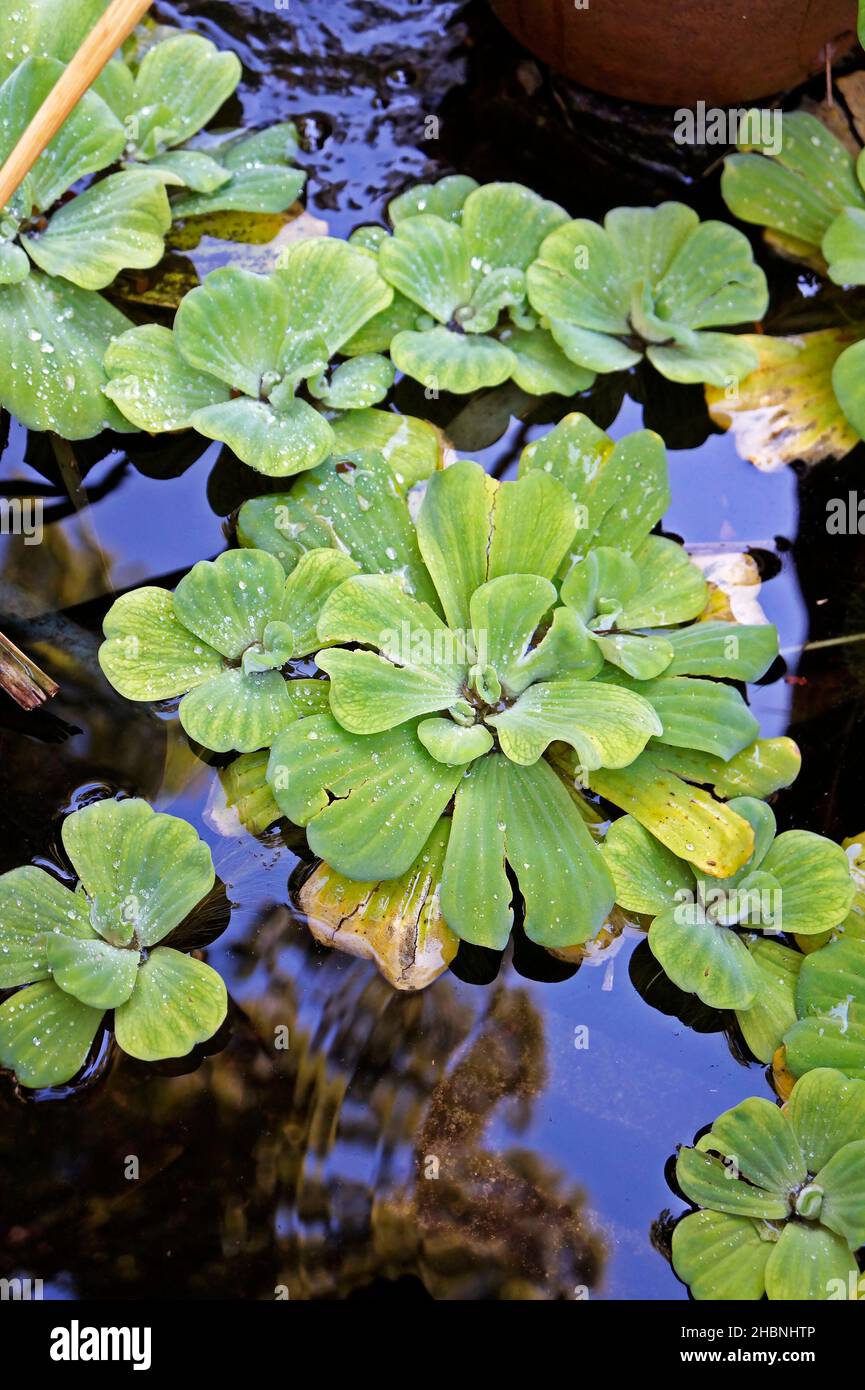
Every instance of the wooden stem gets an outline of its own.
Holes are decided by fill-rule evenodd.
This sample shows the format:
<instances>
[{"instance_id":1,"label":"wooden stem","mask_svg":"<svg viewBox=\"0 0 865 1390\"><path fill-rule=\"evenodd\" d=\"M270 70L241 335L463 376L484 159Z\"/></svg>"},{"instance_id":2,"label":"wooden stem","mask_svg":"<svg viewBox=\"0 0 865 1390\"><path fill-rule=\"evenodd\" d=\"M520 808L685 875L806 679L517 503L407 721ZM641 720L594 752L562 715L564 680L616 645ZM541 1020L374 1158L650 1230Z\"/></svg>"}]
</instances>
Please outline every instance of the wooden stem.
<instances>
[{"instance_id":1,"label":"wooden stem","mask_svg":"<svg viewBox=\"0 0 865 1390\"><path fill-rule=\"evenodd\" d=\"M86 38L26 128L0 171L0 209L6 206L30 170L77 103L150 7L151 0L114 0Z\"/></svg>"},{"instance_id":2,"label":"wooden stem","mask_svg":"<svg viewBox=\"0 0 865 1390\"><path fill-rule=\"evenodd\" d=\"M6 690L25 711L34 709L56 694L60 687L4 635L0 632L0 687Z\"/></svg>"}]
</instances>

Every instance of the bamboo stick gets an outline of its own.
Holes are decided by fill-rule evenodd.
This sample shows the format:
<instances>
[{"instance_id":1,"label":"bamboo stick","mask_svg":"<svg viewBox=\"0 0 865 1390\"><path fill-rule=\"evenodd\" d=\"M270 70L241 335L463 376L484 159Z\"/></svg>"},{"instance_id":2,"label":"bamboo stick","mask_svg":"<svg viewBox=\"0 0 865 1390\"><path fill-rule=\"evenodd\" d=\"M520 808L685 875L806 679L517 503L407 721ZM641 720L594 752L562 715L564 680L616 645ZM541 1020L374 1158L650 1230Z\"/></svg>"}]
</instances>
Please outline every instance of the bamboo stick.
<instances>
[{"instance_id":1,"label":"bamboo stick","mask_svg":"<svg viewBox=\"0 0 865 1390\"><path fill-rule=\"evenodd\" d=\"M0 209L6 206L40 155L60 128L74 107L149 8L152 0L114 0L84 40L55 85L29 123L0 171Z\"/></svg>"}]
</instances>

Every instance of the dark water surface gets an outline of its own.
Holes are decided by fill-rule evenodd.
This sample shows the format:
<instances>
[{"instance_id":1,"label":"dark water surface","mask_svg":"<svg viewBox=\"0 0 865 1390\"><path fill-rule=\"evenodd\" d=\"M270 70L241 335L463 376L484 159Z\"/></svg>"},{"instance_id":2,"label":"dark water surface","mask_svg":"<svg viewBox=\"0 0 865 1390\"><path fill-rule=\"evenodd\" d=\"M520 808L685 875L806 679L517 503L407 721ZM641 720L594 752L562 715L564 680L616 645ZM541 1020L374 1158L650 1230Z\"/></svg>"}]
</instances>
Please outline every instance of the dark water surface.
<instances>
[{"instance_id":1,"label":"dark water surface","mask_svg":"<svg viewBox=\"0 0 865 1390\"><path fill-rule=\"evenodd\" d=\"M41 547L0 537L1 627L29 648L63 684L59 697L35 716L0 705L0 870L56 853L61 815L104 789L138 794L192 821L210 844L227 895L203 926L229 925L208 949L233 998L228 1023L202 1056L147 1068L103 1046L83 1084L26 1103L7 1080L0 1090L0 1277L30 1275L57 1297L271 1298L280 1286L293 1297L504 1298L686 1298L659 1249L666 1236L661 1214L683 1210L665 1175L676 1146L748 1094L769 1094L761 1065L739 1059L725 1032L728 1020L679 995L660 975L644 942L628 937L611 960L573 972L519 939L493 979L473 984L470 960L418 997L396 995L366 963L317 948L287 905L287 880L307 850L295 829L257 841L226 826L216 772L192 753L173 719L124 702L108 687L95 662L101 617L116 592L143 582L171 583L195 561L225 548L225 517L258 486L250 471L198 438L149 443L102 439L74 447L75 470L62 472L46 438L29 438L11 421L2 454L2 493L44 496L48 526ZM247 72L239 97L247 121L300 120L309 211L338 235L382 216L387 199L412 181L453 171L525 180L575 213L599 216L612 205L678 196L717 213L717 177L677 179L670 151L605 105L575 114L553 82L505 36L482 4L291 0L286 4L159 5L158 14L237 48ZM840 640L865 630L859 542L825 534L826 501L856 487L865 450L811 472L757 473L709 423L700 392L637 374L618 386L604 382L578 405L616 436L649 423L669 442L674 502L664 525L692 545L751 548L764 579L760 602L779 627L787 665L751 695L765 735L790 731L803 748L803 775L774 805L782 829L794 824L839 837L860 832L865 644ZM518 413L502 434L454 399L434 405L460 451L507 475L523 445L566 411L566 403L511 401ZM796 274L760 253L773 281L773 307L797 302ZM407 412L424 409L406 383L395 396ZM278 1028L289 1028L289 1049L273 1047ZM575 1030L588 1027L589 1048L575 1048Z\"/></svg>"}]
</instances>

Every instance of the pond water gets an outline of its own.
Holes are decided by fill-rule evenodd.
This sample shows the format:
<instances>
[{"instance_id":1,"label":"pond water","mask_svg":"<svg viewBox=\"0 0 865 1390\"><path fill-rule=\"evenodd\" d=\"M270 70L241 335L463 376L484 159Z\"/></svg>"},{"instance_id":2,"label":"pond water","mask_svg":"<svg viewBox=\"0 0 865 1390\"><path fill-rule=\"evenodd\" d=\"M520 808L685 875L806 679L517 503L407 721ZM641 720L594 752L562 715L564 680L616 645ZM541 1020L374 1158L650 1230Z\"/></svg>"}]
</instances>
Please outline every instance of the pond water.
<instances>
[{"instance_id":1,"label":"pond water","mask_svg":"<svg viewBox=\"0 0 865 1390\"><path fill-rule=\"evenodd\" d=\"M695 1005L661 978L645 943L633 935L601 967L566 968L521 938L499 963L461 952L454 969L420 996L399 996L364 962L316 947L289 905L288 879L308 856L301 831L254 839L225 825L216 770L195 756L171 716L128 705L108 687L95 662L101 619L116 592L143 582L172 584L189 565L225 548L228 513L260 488L255 474L199 439L146 443L101 438L61 456L11 422L2 442L2 493L44 497L46 534L40 547L0 537L1 627L61 680L61 694L37 715L0 708L0 871L39 858L56 860L61 815L106 788L136 794L192 821L211 846L226 896L200 928L212 940L207 958L225 975L232 1001L228 1022L201 1056L150 1067L117 1057L106 1042L80 1084L25 1100L7 1080L0 1090L0 1277L32 1276L54 1297L301 1298L357 1297L685 1299L663 1253L666 1214L684 1206L668 1182L674 1148L748 1094L769 1094L763 1070L731 1038L728 1018ZM387 199L412 181L458 170L482 178L522 179L576 213L598 216L614 205L680 197L706 212L720 211L716 175L678 164L648 115L570 97L505 36L482 3L210 0L210 4L157 6L160 19L195 29L238 51L246 71L239 98L247 122L300 121L309 211L339 236L383 215ZM826 535L826 501L855 489L865 450L816 469L759 474L709 422L700 391L635 376L582 397L578 406L617 436L649 423L668 439L674 500L664 528L705 550L750 548L763 574L762 608L779 627L785 658L751 694L764 736L789 731L803 749L803 773L774 803L781 829L794 824L839 838L863 830L861 724L865 676L862 549L856 538ZM481 414L452 399L430 406L463 454L508 477L521 448L574 404L501 397ZM773 307L820 309L812 286L760 253L773 281ZM400 408L420 414L424 405L402 384L395 394ZM278 1029L288 1028L289 1047L274 1046Z\"/></svg>"}]
</instances>

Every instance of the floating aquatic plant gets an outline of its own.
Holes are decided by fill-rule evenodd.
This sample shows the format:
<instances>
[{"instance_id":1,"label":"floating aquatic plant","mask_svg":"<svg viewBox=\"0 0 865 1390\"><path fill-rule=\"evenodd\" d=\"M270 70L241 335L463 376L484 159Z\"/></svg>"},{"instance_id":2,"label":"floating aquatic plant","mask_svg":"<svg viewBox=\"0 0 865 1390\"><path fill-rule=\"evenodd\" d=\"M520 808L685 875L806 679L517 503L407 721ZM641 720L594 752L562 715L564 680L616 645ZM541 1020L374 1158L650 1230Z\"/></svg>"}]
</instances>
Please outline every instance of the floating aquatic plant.
<instances>
[{"instance_id":1,"label":"floating aquatic plant","mask_svg":"<svg viewBox=\"0 0 865 1390\"><path fill-rule=\"evenodd\" d=\"M54 430L70 439L90 437L105 428L128 430L130 424L103 393L105 352L112 340L130 327L129 320L100 295L122 270L152 268L162 257L172 218L225 209L281 211L295 201L305 175L290 167L298 140L290 123L257 133L210 140L198 133L238 84L241 68L235 53L221 53L201 35L170 33L147 47L142 59L115 57L76 106L0 215L0 326L7 348L0 363L0 402L30 428ZM105 4L82 0L63 6L63 14L45 0L25 0L0 22L0 163L4 160L63 71L79 40L100 16ZM170 203L165 188L185 190Z\"/></svg>"},{"instance_id":2,"label":"floating aquatic plant","mask_svg":"<svg viewBox=\"0 0 865 1390\"><path fill-rule=\"evenodd\" d=\"M848 914L854 891L846 855L837 844L810 832L795 829L776 836L775 816L768 804L746 795L729 801L728 807L749 822L754 832L754 851L732 877L708 879L695 874L690 864L672 854L629 815L611 825L603 850L616 886L616 901L623 908L652 918L647 942L672 982L713 1008L747 1010L762 996L765 979L738 928L761 932L815 935L839 926Z\"/></svg>"},{"instance_id":3,"label":"floating aquatic plant","mask_svg":"<svg viewBox=\"0 0 865 1390\"><path fill-rule=\"evenodd\" d=\"M79 882L74 891L40 867L25 866L0 875L0 988L16 990L0 1007L0 1065L15 1072L19 1082L33 1089L67 1082L83 1065L106 1011L113 1010L113 1030L119 1046L133 1057L149 1061L185 1055L216 1032L226 1015L227 997L223 980L209 965L162 943L211 889L215 880L210 851L189 824L173 816L157 813L141 799L101 801L72 814L62 823L62 842Z\"/></svg>"},{"instance_id":4,"label":"floating aquatic plant","mask_svg":"<svg viewBox=\"0 0 865 1390\"><path fill-rule=\"evenodd\" d=\"M380 228L361 228L351 239L376 256L382 276L395 290L393 302L348 344L348 351L389 351L396 367L431 390L465 394L512 379L531 395L552 392L569 395L589 387L595 374L567 360L526 300L526 272L548 232L568 219L564 210L517 183L494 183L480 187L468 177L451 176L434 185L421 184L389 203L388 214L394 231L389 236Z\"/></svg>"},{"instance_id":5,"label":"floating aquatic plant","mask_svg":"<svg viewBox=\"0 0 865 1390\"><path fill-rule=\"evenodd\" d=\"M159 587L140 588L118 598L104 617L105 641L99 649L99 663L114 687L129 699L153 701L181 697L178 711L181 724L190 737L210 750L249 752L268 746L284 725L301 711L318 708L318 696L325 691L319 682L303 679L287 681L283 672L295 660L319 649L316 621L330 591L358 568L350 558L334 549L307 551L288 577L276 557L259 550L235 550L196 564L172 593Z\"/></svg>"},{"instance_id":6,"label":"floating aquatic plant","mask_svg":"<svg viewBox=\"0 0 865 1390\"><path fill-rule=\"evenodd\" d=\"M172 330L152 324L132 328L115 340L106 354L107 395L130 422L152 433L190 428L229 445L241 460L267 475L286 476L317 466L332 450L337 439L324 411L351 411L370 407L384 398L394 378L390 361L377 354L361 354L331 369L331 360L368 319L391 302L392 292L379 275L373 258L333 238L316 238L294 245L281 254L276 271L262 276L233 266L215 270L181 301Z\"/></svg>"},{"instance_id":7,"label":"floating aquatic plant","mask_svg":"<svg viewBox=\"0 0 865 1390\"><path fill-rule=\"evenodd\" d=\"M750 245L743 233L719 221L702 222L692 208L671 201L652 208L618 208L608 213L602 226L586 218L570 221L550 232L527 272L528 302L549 328L555 341L570 360L595 372L609 372L632 367L645 355L662 375L675 382L707 382L720 386L745 378L758 364L754 350L739 337L716 329L762 318L769 299L764 273L754 262Z\"/></svg>"},{"instance_id":8,"label":"floating aquatic plant","mask_svg":"<svg viewBox=\"0 0 865 1390\"><path fill-rule=\"evenodd\" d=\"M445 921L460 937L489 946L504 946L513 920L507 862L526 899L526 931L544 946L574 945L596 932L612 904L612 880L581 816L582 789L598 789L616 804L636 802L647 826L711 875L736 871L753 850L753 829L744 818L668 770L684 759L698 759L697 780L719 782L738 756L744 780L758 727L735 688L705 677L756 678L770 664L776 649L774 629L694 622L706 605L707 584L679 545L648 534L667 505L666 461L659 439L646 431L615 445L584 417L572 416L523 454L519 482L498 484L473 463L459 463L431 477L415 523L403 497L377 485L375 465L331 465L330 485L306 487L294 510L284 498L263 498L240 509L240 538L273 550L290 570L307 544L339 543L364 571L336 587L318 619L319 666L329 677L329 710L290 723L274 742L268 776L275 799L289 819L306 826L310 847L342 876L372 882L406 873L453 800L453 818L440 892ZM766 749L768 786L792 775L788 757Z\"/></svg>"},{"instance_id":9,"label":"floating aquatic plant","mask_svg":"<svg viewBox=\"0 0 865 1390\"><path fill-rule=\"evenodd\" d=\"M853 1253L865 1240L865 1082L849 1080L836 1070L821 1068L810 1072L796 1084L783 1110L765 1098L749 1098L721 1116L693 1148L681 1148L676 1165L677 1184L699 1210L682 1218L672 1234L673 1267L697 1300L819 1300L855 1298L860 1273Z\"/></svg>"}]
</instances>

